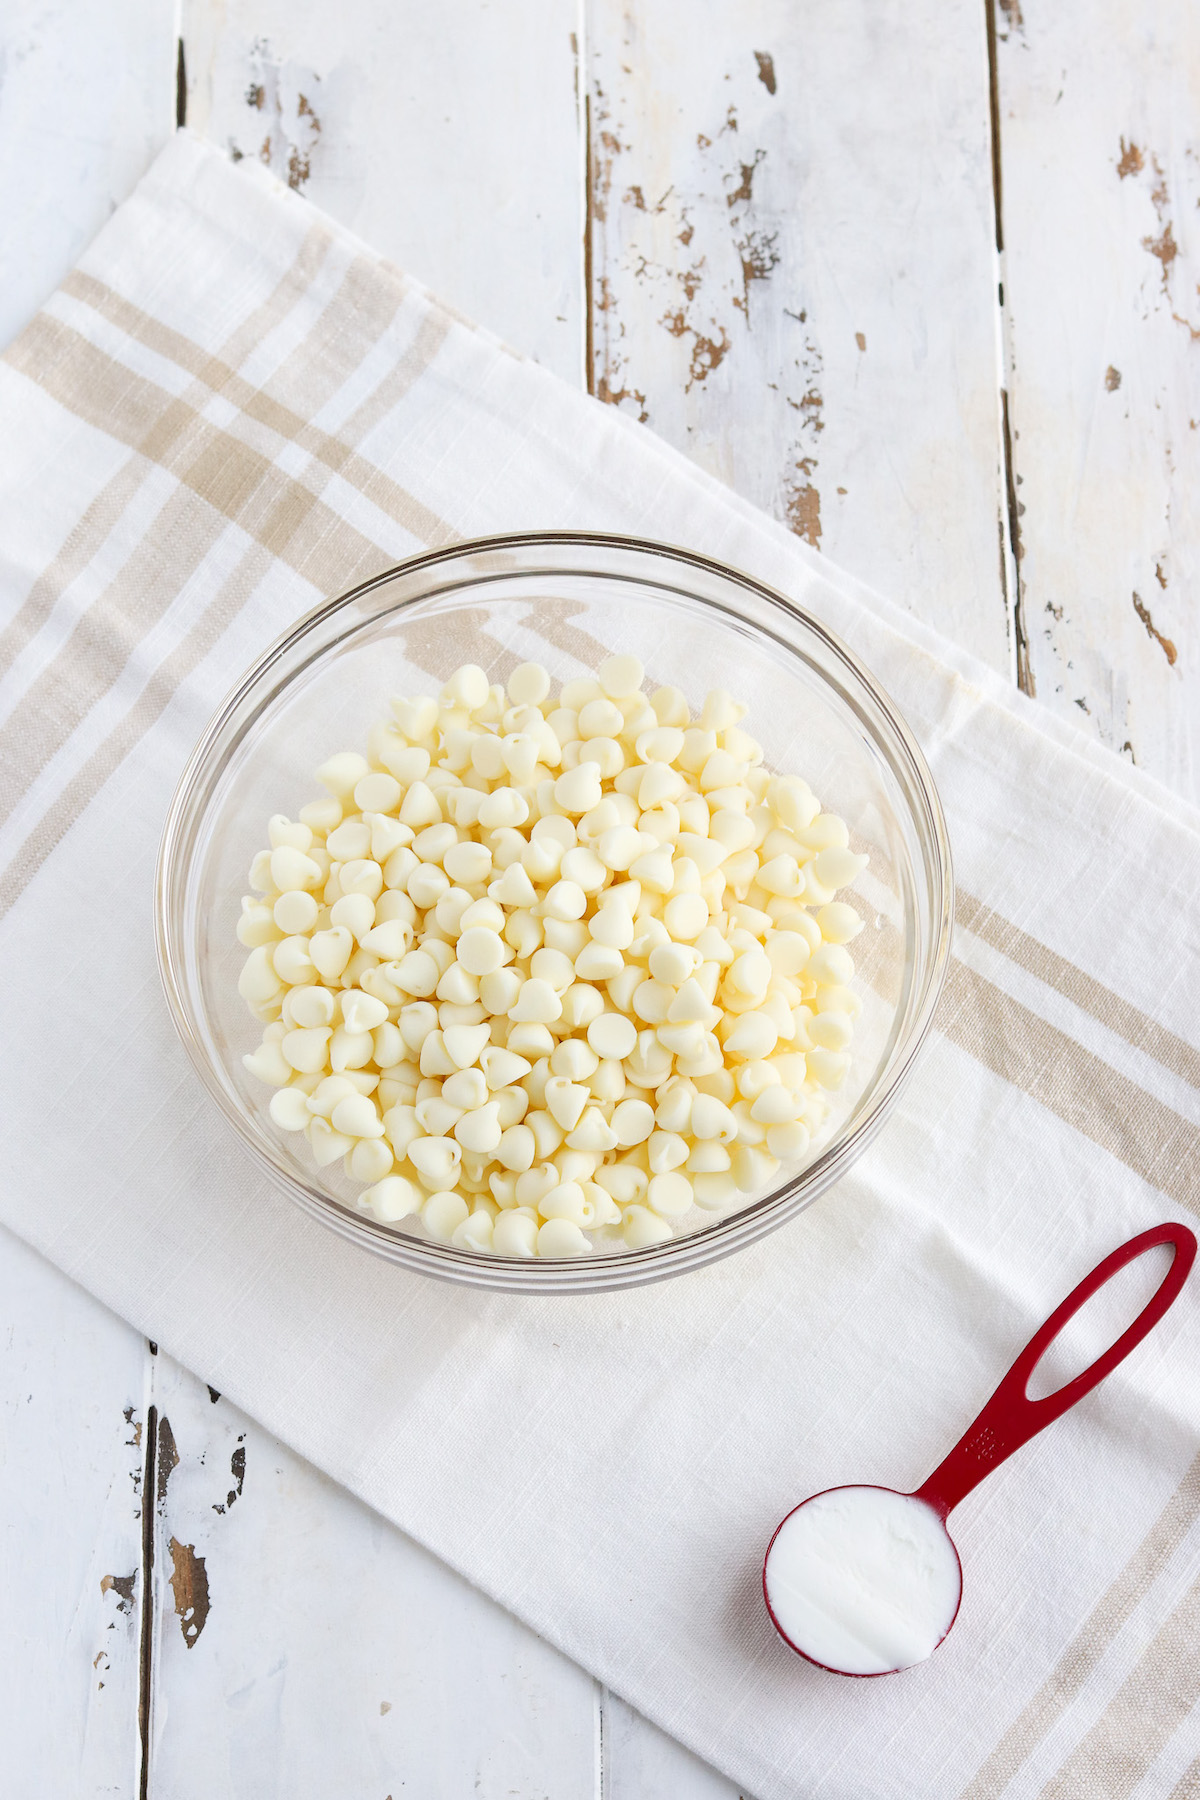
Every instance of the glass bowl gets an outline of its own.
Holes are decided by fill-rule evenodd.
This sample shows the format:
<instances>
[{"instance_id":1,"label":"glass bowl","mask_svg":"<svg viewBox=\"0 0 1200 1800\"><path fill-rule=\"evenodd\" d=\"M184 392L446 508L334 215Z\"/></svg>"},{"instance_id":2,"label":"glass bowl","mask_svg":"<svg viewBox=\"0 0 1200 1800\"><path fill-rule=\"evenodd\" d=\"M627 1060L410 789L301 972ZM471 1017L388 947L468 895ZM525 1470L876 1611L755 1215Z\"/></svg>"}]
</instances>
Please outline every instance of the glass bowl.
<instances>
[{"instance_id":1,"label":"glass bowl","mask_svg":"<svg viewBox=\"0 0 1200 1800\"><path fill-rule=\"evenodd\" d=\"M418 556L310 612L263 654L219 709L186 766L167 817L157 870L156 927L161 973L174 1022L206 1087L263 1170L301 1207L342 1236L409 1269L478 1287L527 1292L595 1292L686 1272L743 1247L792 1218L843 1174L882 1125L929 1029L947 965L953 906L951 862L942 809L925 759L888 696L839 640L782 594L704 557L653 543L600 535L541 533L490 538ZM242 1067L262 1033L236 990L244 952L234 935L249 866L274 812L292 816L319 792L312 772L333 751L360 747L391 695L435 692L458 664L475 661L497 682L521 661L541 660L558 682L592 673L605 654L634 652L646 666L648 687L669 683L683 689L695 713L710 687L724 687L750 706L744 725L764 746L768 767L804 776L826 808L849 822L854 847L871 853L852 895L868 926L853 943L863 1004L849 1073L830 1121L804 1167L780 1172L772 1189L721 1215L692 1213L672 1240L647 1248L602 1250L573 1260L510 1259L433 1242L409 1221L390 1228L354 1210L354 1188L337 1166L317 1171L305 1139L278 1131L266 1110L272 1093Z\"/></svg>"}]
</instances>

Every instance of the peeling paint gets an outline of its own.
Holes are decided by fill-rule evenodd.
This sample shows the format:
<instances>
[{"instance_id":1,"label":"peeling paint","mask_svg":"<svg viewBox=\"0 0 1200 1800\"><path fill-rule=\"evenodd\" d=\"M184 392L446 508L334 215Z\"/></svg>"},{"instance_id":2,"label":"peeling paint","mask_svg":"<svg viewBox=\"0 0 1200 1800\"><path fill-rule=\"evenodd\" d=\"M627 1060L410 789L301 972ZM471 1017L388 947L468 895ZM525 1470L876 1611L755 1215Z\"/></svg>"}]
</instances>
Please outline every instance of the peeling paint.
<instances>
[{"instance_id":1,"label":"peeling paint","mask_svg":"<svg viewBox=\"0 0 1200 1800\"><path fill-rule=\"evenodd\" d=\"M859 331L855 333L856 345L860 352L865 352L867 347L866 338L863 332Z\"/></svg>"},{"instance_id":2,"label":"peeling paint","mask_svg":"<svg viewBox=\"0 0 1200 1800\"><path fill-rule=\"evenodd\" d=\"M209 1589L204 1557L196 1555L194 1544L184 1545L172 1535L169 1546L173 1564L170 1582L174 1598L174 1609L178 1617L185 1644L189 1649L194 1647L207 1621L210 1609Z\"/></svg>"},{"instance_id":3,"label":"peeling paint","mask_svg":"<svg viewBox=\"0 0 1200 1800\"><path fill-rule=\"evenodd\" d=\"M117 1610L132 1616L137 1578L137 1570L126 1576L114 1576L108 1573L102 1577L100 1584L101 1593L114 1592L117 1596Z\"/></svg>"},{"instance_id":4,"label":"peeling paint","mask_svg":"<svg viewBox=\"0 0 1200 1800\"><path fill-rule=\"evenodd\" d=\"M780 257L777 248L778 234L753 230L736 244L741 266L743 289L741 307L748 320L750 287L753 282L766 280L779 263ZM739 304L735 296L734 305Z\"/></svg>"},{"instance_id":5,"label":"peeling paint","mask_svg":"<svg viewBox=\"0 0 1200 1800\"><path fill-rule=\"evenodd\" d=\"M725 329L720 327L720 342L710 337L695 333L686 389L690 390L695 383L703 381L720 366L730 348L730 340Z\"/></svg>"},{"instance_id":6,"label":"peeling paint","mask_svg":"<svg viewBox=\"0 0 1200 1800\"><path fill-rule=\"evenodd\" d=\"M611 387L606 375L602 374L597 377L596 388L596 397L605 404L620 406L626 401L632 400L637 404L639 422L644 423L648 422L649 416L646 406L646 395L638 390L623 387L618 389Z\"/></svg>"},{"instance_id":7,"label":"peeling paint","mask_svg":"<svg viewBox=\"0 0 1200 1800\"><path fill-rule=\"evenodd\" d=\"M159 1511L164 1507L170 1478L180 1459L169 1418L162 1416L158 1425L158 1450L156 1472L156 1498Z\"/></svg>"},{"instance_id":8,"label":"peeling paint","mask_svg":"<svg viewBox=\"0 0 1200 1800\"><path fill-rule=\"evenodd\" d=\"M1161 280L1164 293L1168 291L1168 279L1171 266L1178 254L1178 246L1174 240L1172 222L1168 221L1162 234L1157 238L1148 236L1141 239L1142 247L1159 260L1162 270Z\"/></svg>"},{"instance_id":9,"label":"peeling paint","mask_svg":"<svg viewBox=\"0 0 1200 1800\"><path fill-rule=\"evenodd\" d=\"M757 68L758 77L770 95L774 96L777 90L776 76L773 58L770 53L755 51L754 55Z\"/></svg>"},{"instance_id":10,"label":"peeling paint","mask_svg":"<svg viewBox=\"0 0 1200 1800\"><path fill-rule=\"evenodd\" d=\"M257 157L293 190L301 191L312 176L313 158L324 128L311 96L319 91L321 78L314 69L284 61L274 50L268 37L256 38L250 52L251 78L244 92L245 107L269 121L267 133L258 143ZM232 160L242 160L246 152L234 137L228 145Z\"/></svg>"},{"instance_id":11,"label":"peeling paint","mask_svg":"<svg viewBox=\"0 0 1200 1800\"><path fill-rule=\"evenodd\" d=\"M1177 648L1174 642L1163 635L1155 625L1149 610L1136 591L1132 595L1134 609L1150 637L1159 644L1170 666L1174 666L1177 660Z\"/></svg>"},{"instance_id":12,"label":"peeling paint","mask_svg":"<svg viewBox=\"0 0 1200 1800\"><path fill-rule=\"evenodd\" d=\"M822 532L820 513L820 496L818 490L807 478L812 467L803 461L796 465L798 473L803 479L789 483L786 499L786 519L791 530L815 548L819 548Z\"/></svg>"},{"instance_id":13,"label":"peeling paint","mask_svg":"<svg viewBox=\"0 0 1200 1800\"><path fill-rule=\"evenodd\" d=\"M726 195L727 205L731 208L743 202L749 203L752 199L753 180L759 164L764 160L766 153L762 148L757 148L750 163L743 162L739 163L740 173L740 182L737 188ZM726 182L732 180L732 176L726 176Z\"/></svg>"},{"instance_id":14,"label":"peeling paint","mask_svg":"<svg viewBox=\"0 0 1200 1800\"><path fill-rule=\"evenodd\" d=\"M233 1451L231 1457L230 1466L235 1485L229 1490L223 1503L214 1503L212 1509L219 1514L225 1514L242 1494L246 1467L246 1453L243 1436Z\"/></svg>"},{"instance_id":15,"label":"peeling paint","mask_svg":"<svg viewBox=\"0 0 1200 1800\"><path fill-rule=\"evenodd\" d=\"M1122 378L1121 372L1109 364L1105 376L1105 387L1108 392L1114 392L1118 390L1121 384Z\"/></svg>"},{"instance_id":16,"label":"peeling paint","mask_svg":"<svg viewBox=\"0 0 1200 1800\"><path fill-rule=\"evenodd\" d=\"M1141 172L1144 166L1144 156L1139 147L1131 140L1127 146L1123 135L1120 139L1121 156L1117 164L1117 176L1123 180L1129 176Z\"/></svg>"}]
</instances>

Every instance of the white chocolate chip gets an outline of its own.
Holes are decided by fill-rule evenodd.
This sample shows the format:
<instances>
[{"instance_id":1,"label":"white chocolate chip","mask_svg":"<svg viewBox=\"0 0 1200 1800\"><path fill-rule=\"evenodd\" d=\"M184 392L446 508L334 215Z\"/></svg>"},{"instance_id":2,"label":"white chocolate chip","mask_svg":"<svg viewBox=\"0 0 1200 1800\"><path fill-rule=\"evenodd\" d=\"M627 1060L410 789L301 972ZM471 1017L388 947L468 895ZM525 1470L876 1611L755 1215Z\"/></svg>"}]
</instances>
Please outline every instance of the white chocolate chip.
<instances>
[{"instance_id":1,"label":"white chocolate chip","mask_svg":"<svg viewBox=\"0 0 1200 1800\"><path fill-rule=\"evenodd\" d=\"M255 857L236 932L247 953L238 989L266 1029L245 1069L273 1089L269 1114L277 1130L306 1133L318 1168L344 1160L364 1212L390 1225L420 1212L427 1236L479 1254L576 1256L617 1227L630 1250L666 1241L692 1204L715 1211L768 1186L782 1164L805 1159L849 1073L854 1024L862 1009L846 944L864 928L857 910L833 896L864 868L844 821L825 812L800 777L771 773L732 696L714 689L695 720L681 691L666 687L646 701L638 659L622 655L564 686L556 706L542 665L520 664L502 690L475 664L458 669L437 697L393 698L394 722L372 726L365 756L341 751L318 771L329 796L267 823L268 846Z\"/></svg>"}]
</instances>

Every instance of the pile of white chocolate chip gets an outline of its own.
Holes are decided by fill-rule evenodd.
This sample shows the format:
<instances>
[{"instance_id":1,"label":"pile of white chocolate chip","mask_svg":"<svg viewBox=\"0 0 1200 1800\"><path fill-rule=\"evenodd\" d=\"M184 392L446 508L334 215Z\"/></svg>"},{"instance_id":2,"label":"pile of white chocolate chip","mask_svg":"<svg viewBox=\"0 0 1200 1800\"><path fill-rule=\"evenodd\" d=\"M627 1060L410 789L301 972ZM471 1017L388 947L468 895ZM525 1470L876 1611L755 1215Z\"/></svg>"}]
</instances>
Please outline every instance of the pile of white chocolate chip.
<instances>
[{"instance_id":1,"label":"pile of white chocolate chip","mask_svg":"<svg viewBox=\"0 0 1200 1800\"><path fill-rule=\"evenodd\" d=\"M663 1242L693 1206L716 1211L766 1189L782 1164L802 1160L845 1074L858 1001L847 944L863 921L837 894L868 860L850 851L845 822L822 810L802 778L768 772L761 748L739 725L746 709L721 690L710 693L697 720L676 687L643 694L641 664L624 654L604 661L595 678L568 681L553 704L549 672L534 662L514 668L505 689L472 664L459 668L437 697L392 699L392 719L371 730L366 755L342 751L316 772L328 795L268 824L270 847L254 858L237 934L249 951L238 989L266 1030L246 1068L276 1089L269 1114L282 1131L304 1133L321 1168L343 1158L362 1211L389 1225L418 1214L429 1237L475 1251L556 1258Z\"/></svg>"}]
</instances>

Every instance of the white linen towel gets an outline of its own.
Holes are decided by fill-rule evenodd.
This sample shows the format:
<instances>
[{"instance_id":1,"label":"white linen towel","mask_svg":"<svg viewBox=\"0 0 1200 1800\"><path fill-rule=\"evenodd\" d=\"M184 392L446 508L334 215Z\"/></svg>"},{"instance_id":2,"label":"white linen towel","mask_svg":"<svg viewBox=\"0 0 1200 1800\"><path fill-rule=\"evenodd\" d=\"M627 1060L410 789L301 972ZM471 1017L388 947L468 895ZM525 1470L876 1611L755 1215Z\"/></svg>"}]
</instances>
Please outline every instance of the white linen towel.
<instances>
[{"instance_id":1,"label":"white linen towel","mask_svg":"<svg viewBox=\"0 0 1200 1800\"><path fill-rule=\"evenodd\" d=\"M1098 1392L1011 1461L955 1514L967 1581L958 1627L931 1662L894 1680L850 1683L803 1665L777 1641L762 1607L757 1570L772 1526L805 1493L846 1479L914 1486L937 1462L1046 1312L1111 1247L1153 1222L1200 1212L1200 822L1194 813L853 581L616 412L581 396L467 323L267 175L180 134L0 365L0 965L6 1158L0 1214L13 1229L315 1463L475 1581L761 1800L993 1800L997 1796L1162 1796L1200 1792L1200 1286ZM234 677L285 625L325 597L429 544L529 527L611 530L687 544L777 586L840 633L893 694L928 753L947 809L961 894L953 968L933 1041L889 1125L849 1177L804 1216L743 1255L652 1289L575 1301L493 1297L419 1280L340 1242L267 1187L200 1090L168 1023L154 964L150 891L159 830L182 761Z\"/></svg>"}]
</instances>

